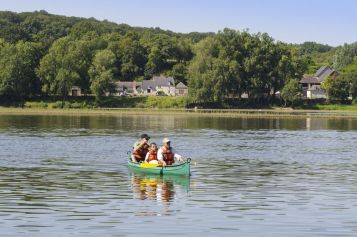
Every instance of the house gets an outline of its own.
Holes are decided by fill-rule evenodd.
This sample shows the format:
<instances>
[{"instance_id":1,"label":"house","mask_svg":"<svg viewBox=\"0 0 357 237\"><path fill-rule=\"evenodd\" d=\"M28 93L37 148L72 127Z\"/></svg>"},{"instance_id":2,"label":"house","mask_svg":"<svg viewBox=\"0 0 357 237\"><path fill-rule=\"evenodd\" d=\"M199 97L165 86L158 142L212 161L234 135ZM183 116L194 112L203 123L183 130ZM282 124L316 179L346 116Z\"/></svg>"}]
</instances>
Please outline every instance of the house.
<instances>
[{"instance_id":1,"label":"house","mask_svg":"<svg viewBox=\"0 0 357 237\"><path fill-rule=\"evenodd\" d=\"M188 87L184 84L181 82L176 85L175 94L177 96L184 96L188 95Z\"/></svg>"},{"instance_id":2,"label":"house","mask_svg":"<svg viewBox=\"0 0 357 237\"><path fill-rule=\"evenodd\" d=\"M172 77L161 77L155 76L150 80L146 80L142 81L142 91L144 95L155 95L162 94L170 96L175 96L175 87L174 78Z\"/></svg>"},{"instance_id":3,"label":"house","mask_svg":"<svg viewBox=\"0 0 357 237\"><path fill-rule=\"evenodd\" d=\"M327 98L327 97L324 91L321 87L321 83L327 78L330 76L334 76L334 78L337 74L337 72L331 69L326 66L324 66L319 69L316 72L312 77L310 76L304 76L300 81L301 86L302 84L302 89L303 95L304 97L312 99L323 98Z\"/></svg>"},{"instance_id":4,"label":"house","mask_svg":"<svg viewBox=\"0 0 357 237\"><path fill-rule=\"evenodd\" d=\"M121 81L116 83L116 91L117 91L116 95L165 95L169 96L182 95L188 95L188 88L183 83L179 83L176 87L175 82L173 77L167 77L155 76L150 80L145 80L141 82L135 82Z\"/></svg>"},{"instance_id":5,"label":"house","mask_svg":"<svg viewBox=\"0 0 357 237\"><path fill-rule=\"evenodd\" d=\"M81 88L78 86L72 86L70 91L69 94L71 96L79 96L83 95L81 93Z\"/></svg>"},{"instance_id":6,"label":"house","mask_svg":"<svg viewBox=\"0 0 357 237\"><path fill-rule=\"evenodd\" d=\"M137 94L141 93L142 89L141 91L142 84L141 82L137 82L133 81L134 82L126 81L118 81L120 82L116 82L116 95L136 94Z\"/></svg>"}]
</instances>

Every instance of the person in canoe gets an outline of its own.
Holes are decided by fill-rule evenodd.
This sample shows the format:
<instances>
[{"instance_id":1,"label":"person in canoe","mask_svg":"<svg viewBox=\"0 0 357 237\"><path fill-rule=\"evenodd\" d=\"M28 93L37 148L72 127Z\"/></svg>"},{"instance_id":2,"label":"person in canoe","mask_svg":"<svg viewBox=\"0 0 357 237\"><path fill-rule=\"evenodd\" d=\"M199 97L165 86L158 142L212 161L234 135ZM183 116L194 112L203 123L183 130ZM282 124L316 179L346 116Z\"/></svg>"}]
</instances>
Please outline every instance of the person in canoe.
<instances>
[{"instance_id":1,"label":"person in canoe","mask_svg":"<svg viewBox=\"0 0 357 237\"><path fill-rule=\"evenodd\" d=\"M171 165L175 163L175 159L180 162L182 163L183 161L183 159L181 155L177 154L176 150L172 147L171 146L171 142L168 138L164 138L162 142L163 142L163 146L158 150L158 154L157 156L159 163L160 163L164 166L169 165Z\"/></svg>"},{"instance_id":2,"label":"person in canoe","mask_svg":"<svg viewBox=\"0 0 357 237\"><path fill-rule=\"evenodd\" d=\"M151 164L159 164L157 156L158 148L156 143L151 143L145 158L145 162Z\"/></svg>"},{"instance_id":3,"label":"person in canoe","mask_svg":"<svg viewBox=\"0 0 357 237\"><path fill-rule=\"evenodd\" d=\"M150 139L150 137L146 134L142 134L137 142L134 143L133 148L133 153L131 156L132 161L135 162L143 162L145 159L147 152L148 154L148 149L149 147L148 142Z\"/></svg>"}]
</instances>

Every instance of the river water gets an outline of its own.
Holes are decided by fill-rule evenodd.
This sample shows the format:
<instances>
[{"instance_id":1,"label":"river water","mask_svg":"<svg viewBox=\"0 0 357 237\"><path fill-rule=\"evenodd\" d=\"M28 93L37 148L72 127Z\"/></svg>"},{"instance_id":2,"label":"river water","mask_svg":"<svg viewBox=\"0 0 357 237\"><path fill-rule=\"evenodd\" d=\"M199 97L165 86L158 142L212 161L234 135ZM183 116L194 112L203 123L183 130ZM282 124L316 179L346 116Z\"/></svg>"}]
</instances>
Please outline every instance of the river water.
<instances>
[{"instance_id":1,"label":"river water","mask_svg":"<svg viewBox=\"0 0 357 237\"><path fill-rule=\"evenodd\" d=\"M357 236L357 120L349 118L227 118L185 115L122 115L112 116L0 115L0 236L182 236L348 236ZM129 172L126 164L127 152L135 141L137 136L146 131L158 144L165 136L173 140L173 145L182 156L192 158L192 174L191 178L148 176Z\"/></svg>"}]
</instances>

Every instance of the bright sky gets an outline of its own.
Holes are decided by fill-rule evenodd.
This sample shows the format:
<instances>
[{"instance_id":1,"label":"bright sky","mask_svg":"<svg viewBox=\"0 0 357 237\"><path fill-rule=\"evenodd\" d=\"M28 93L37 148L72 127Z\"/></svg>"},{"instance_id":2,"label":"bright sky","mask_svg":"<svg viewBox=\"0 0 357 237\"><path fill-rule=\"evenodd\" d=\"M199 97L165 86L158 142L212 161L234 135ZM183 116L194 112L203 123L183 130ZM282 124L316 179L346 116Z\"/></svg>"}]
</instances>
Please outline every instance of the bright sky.
<instances>
[{"instance_id":1,"label":"bright sky","mask_svg":"<svg viewBox=\"0 0 357 237\"><path fill-rule=\"evenodd\" d=\"M275 39L290 43L300 43L306 41L314 41L335 46L345 43L357 42L357 0L0 0L0 10L8 10L18 12L40 10L45 10L51 13L69 16L88 17L93 17L100 20L106 19L118 23L125 23L133 26L156 27L177 32L216 32L226 27L238 30L249 29L251 33L266 32Z\"/></svg>"}]
</instances>

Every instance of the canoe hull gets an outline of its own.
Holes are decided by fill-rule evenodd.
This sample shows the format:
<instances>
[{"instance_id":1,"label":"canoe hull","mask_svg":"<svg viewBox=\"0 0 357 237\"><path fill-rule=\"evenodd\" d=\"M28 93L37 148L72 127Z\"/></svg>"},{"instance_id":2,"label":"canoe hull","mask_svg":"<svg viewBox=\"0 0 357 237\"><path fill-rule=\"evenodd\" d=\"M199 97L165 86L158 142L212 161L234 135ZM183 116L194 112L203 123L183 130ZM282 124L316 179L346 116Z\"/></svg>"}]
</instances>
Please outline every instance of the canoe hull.
<instances>
[{"instance_id":1,"label":"canoe hull","mask_svg":"<svg viewBox=\"0 0 357 237\"><path fill-rule=\"evenodd\" d=\"M180 164L175 164L170 166L162 167L141 167L139 163L132 162L131 160L128 160L128 165L130 170L137 172L140 172L148 174L165 175L172 175L189 176L190 174L190 160L188 160L184 163Z\"/></svg>"}]
</instances>

